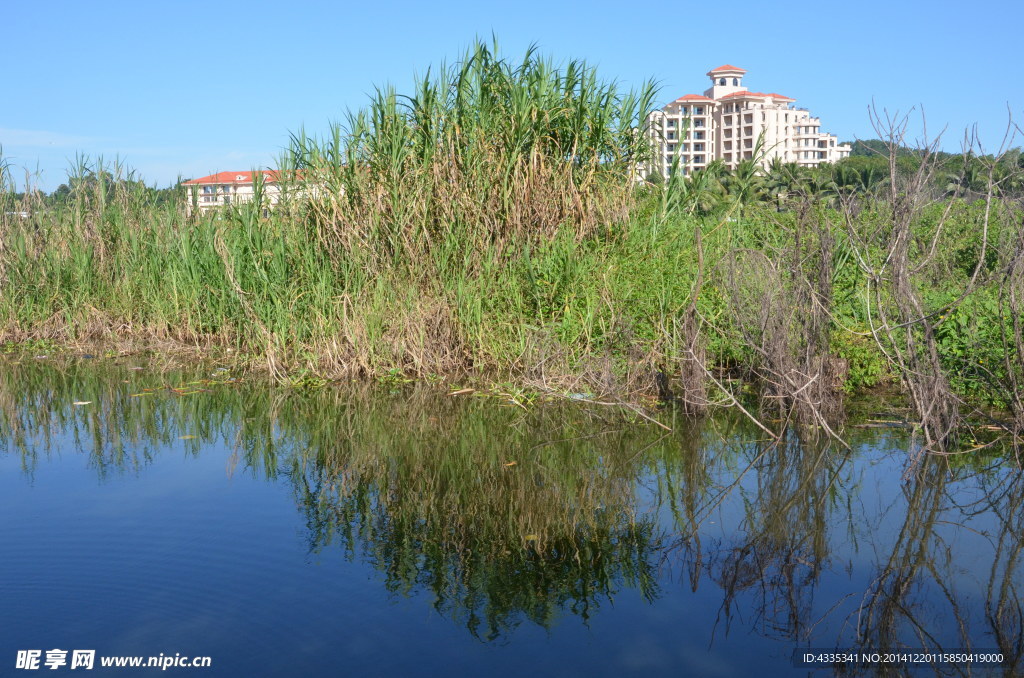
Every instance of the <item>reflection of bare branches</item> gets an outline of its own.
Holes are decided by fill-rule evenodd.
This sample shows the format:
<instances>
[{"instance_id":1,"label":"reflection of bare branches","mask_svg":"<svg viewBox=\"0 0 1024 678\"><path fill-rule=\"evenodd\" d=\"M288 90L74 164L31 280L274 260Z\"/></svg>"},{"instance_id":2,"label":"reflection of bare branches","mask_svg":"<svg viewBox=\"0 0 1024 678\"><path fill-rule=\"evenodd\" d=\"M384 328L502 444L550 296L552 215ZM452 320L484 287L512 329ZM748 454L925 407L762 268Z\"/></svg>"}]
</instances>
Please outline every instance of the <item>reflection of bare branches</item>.
<instances>
[{"instance_id":1,"label":"reflection of bare branches","mask_svg":"<svg viewBox=\"0 0 1024 678\"><path fill-rule=\"evenodd\" d=\"M927 630L927 626L919 621L910 597L911 588L923 570L928 570L927 563L933 557L930 552L934 524L942 509L946 481L945 470L938 461L926 459L905 491L907 507L904 523L886 563L880 566L880 572L868 590L858 612L858 646L875 651L890 651L906 647L903 635L905 622L916 635L922 648L935 647L940 644ZM964 637L963 647L970 647L969 638ZM957 607L953 599L953 612L957 613Z\"/></svg>"},{"instance_id":2,"label":"reflection of bare branches","mask_svg":"<svg viewBox=\"0 0 1024 678\"><path fill-rule=\"evenodd\" d=\"M1001 528L997 540L990 574L986 588L985 615L997 645L1005 658L1004 665L1007 675L1018 675L1024 671L1024 608L1019 588L1024 550L1024 476L1014 475L1006 484L1005 491L998 494L1002 500L991 504L991 509L999 519Z\"/></svg>"},{"instance_id":3,"label":"reflection of bare branches","mask_svg":"<svg viewBox=\"0 0 1024 678\"><path fill-rule=\"evenodd\" d=\"M737 609L737 596L742 592L756 590L754 615L762 634L799 642L806 640L813 626L811 622L814 592L819 577L829 558L828 529L830 509L825 502L829 489L836 481L844 461L835 460L829 445L808 446L793 438L788 444L769 446L770 454L760 453L750 464L755 468L756 495L744 522L746 537L738 546L720 551L711 565L712 578L723 588L724 596L721 612L728 626Z\"/></svg>"},{"instance_id":4,"label":"reflection of bare branches","mask_svg":"<svg viewBox=\"0 0 1024 678\"><path fill-rule=\"evenodd\" d=\"M1024 477L1007 469L986 469L972 474L984 488L984 495L968 504L957 503L956 485L949 482L950 473L945 461L939 458L924 459L905 488L907 507L902 528L886 562L881 565L857 612L857 647L873 651L896 651L907 648L912 637L916 648L936 651L991 648L983 641L970 607L955 585L962 575L948 545L936 529L942 524L985 537L964 523L976 515L997 515L1000 520L984 606L987 631L1004 657L1001 669L1008 675L1019 675L1024 651L1021 599L1014 583L1020 578L1020 555L1024 547ZM941 629L932 621L937 617L953 620L957 639L937 635ZM937 673L971 675L971 665L934 666ZM961 511L961 520L939 519L952 508ZM987 479L996 479L996 486L985 487Z\"/></svg>"}]
</instances>

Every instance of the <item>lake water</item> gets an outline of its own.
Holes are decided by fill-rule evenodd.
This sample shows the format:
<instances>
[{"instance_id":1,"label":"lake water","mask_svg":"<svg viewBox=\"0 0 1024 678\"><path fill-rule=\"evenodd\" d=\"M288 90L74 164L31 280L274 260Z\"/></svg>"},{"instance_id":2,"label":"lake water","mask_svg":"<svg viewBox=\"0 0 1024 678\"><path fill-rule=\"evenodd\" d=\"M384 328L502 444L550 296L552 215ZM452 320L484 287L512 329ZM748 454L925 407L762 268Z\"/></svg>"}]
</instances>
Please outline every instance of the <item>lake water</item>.
<instances>
[{"instance_id":1,"label":"lake water","mask_svg":"<svg viewBox=\"0 0 1024 678\"><path fill-rule=\"evenodd\" d=\"M231 380L228 372L100 366L85 361L53 367L41 361L0 364L0 675L34 675L16 668L19 651L41 650L40 672L94 675L292 676L751 676L833 675L833 666L795 667L792 657L813 648L863 652L997 650L1005 655L997 668L968 664L887 668L877 664L848 664L839 672L853 675L1020 675L1024 670L1021 591L1024 538L1024 482L1015 461L994 456L927 459L908 475L908 442L899 430L850 428L849 448L790 439L774 446L738 418L718 417L696 425L667 410L658 415L671 432L611 410L553 402L522 408L501 397L446 396L447 386L382 385L301 391ZM211 657L209 668L101 668L101 656ZM96 650L94 670L69 669L72 650ZM43 663L50 649L67 650L69 663L52 672Z\"/></svg>"}]
</instances>

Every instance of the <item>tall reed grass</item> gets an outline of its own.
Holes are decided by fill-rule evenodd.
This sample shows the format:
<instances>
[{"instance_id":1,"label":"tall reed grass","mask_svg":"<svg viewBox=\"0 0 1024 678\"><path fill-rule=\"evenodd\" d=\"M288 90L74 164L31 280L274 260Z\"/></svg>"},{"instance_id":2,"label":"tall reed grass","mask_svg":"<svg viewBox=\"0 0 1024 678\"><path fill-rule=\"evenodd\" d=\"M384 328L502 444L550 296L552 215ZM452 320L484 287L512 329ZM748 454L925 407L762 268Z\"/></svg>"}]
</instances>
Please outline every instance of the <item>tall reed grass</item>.
<instances>
[{"instance_id":1,"label":"tall reed grass","mask_svg":"<svg viewBox=\"0 0 1024 678\"><path fill-rule=\"evenodd\" d=\"M515 380L578 393L681 394L701 407L736 401L740 388L724 389L722 377L740 377L755 386L775 412L819 423L820 403L842 392L896 381L901 368L886 355L904 334L896 327L888 344L871 333L882 300L871 297L884 277L892 209L883 190L858 196L795 192L785 203L751 201L752 187L772 178L751 163L741 182L704 173L686 181L678 174L657 185L635 181L648 150L644 126L655 92L650 83L625 91L581 61L558 66L532 49L515 62L478 42L458 62L428 72L406 97L386 88L320 139L299 131L281 163L285 200L268 213L258 201L188 218L182 201L162 202L120 163L79 157L63 201L40 203L32 193L16 197L9 167L0 162L0 343L32 340L166 342L233 349L282 377L486 372L510 374ZM968 324L936 324L937 360L959 397L1020 411L1019 297L1020 206L1007 197L980 202L923 202L900 227L924 313L944 316L952 289L968 289L967 301L994 330L979 341ZM976 239L981 224L988 235L982 247Z\"/></svg>"}]
</instances>

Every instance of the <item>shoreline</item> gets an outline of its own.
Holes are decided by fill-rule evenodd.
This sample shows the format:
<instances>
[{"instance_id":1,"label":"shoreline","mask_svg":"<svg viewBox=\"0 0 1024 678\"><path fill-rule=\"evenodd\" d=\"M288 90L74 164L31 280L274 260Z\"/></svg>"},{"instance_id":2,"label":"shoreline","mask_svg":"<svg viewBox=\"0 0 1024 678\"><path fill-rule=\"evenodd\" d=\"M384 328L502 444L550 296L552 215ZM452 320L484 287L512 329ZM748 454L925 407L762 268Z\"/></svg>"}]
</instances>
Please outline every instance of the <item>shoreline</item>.
<instances>
[{"instance_id":1,"label":"shoreline","mask_svg":"<svg viewBox=\"0 0 1024 678\"><path fill-rule=\"evenodd\" d=\"M221 347L201 347L172 342L139 346L127 340L114 342L97 341L66 343L39 341L0 344L0 365L50 367L63 370L71 366L103 371L107 369L136 371L152 374L208 372L221 373L232 385L259 384L298 393L323 389L366 388L386 388L390 396L407 387L436 389L438 398L489 398L528 411L533 407L550 403L567 403L611 413L610 407L624 418L638 424L658 426L671 431L661 415L683 416L690 424L731 412L743 416L725 398L699 415L689 414L678 400L663 400L650 394L624 399L614 394L582 391L560 391L507 375L503 377L470 372L419 377L389 371L372 377L323 378L308 374L286 379L276 378L260 357ZM838 441L852 434L848 429L889 429L916 432L918 427L905 394L890 385L843 397ZM976 449L988 448L993 440L977 443L999 429L988 421L976 420L964 425ZM814 431L784 419L768 417L762 414L756 418L780 436L792 427L803 436ZM737 378L728 378L725 383L741 385L739 390L748 392L744 403L756 413L756 396L750 392L752 385ZM178 391L170 385L158 390ZM1005 413L989 412L994 418Z\"/></svg>"}]
</instances>

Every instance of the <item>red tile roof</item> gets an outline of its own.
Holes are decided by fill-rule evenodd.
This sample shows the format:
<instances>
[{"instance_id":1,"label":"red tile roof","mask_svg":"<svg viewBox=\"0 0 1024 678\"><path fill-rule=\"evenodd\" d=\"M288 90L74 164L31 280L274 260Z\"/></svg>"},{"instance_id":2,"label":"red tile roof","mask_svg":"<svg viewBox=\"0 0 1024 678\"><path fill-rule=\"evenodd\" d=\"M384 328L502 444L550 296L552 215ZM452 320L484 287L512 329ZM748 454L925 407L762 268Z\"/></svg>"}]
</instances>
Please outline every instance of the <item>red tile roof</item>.
<instances>
[{"instance_id":1,"label":"red tile roof","mask_svg":"<svg viewBox=\"0 0 1024 678\"><path fill-rule=\"evenodd\" d=\"M725 95L720 98L722 99L747 97L758 98L763 98L767 95L761 93L744 90L742 91L736 92Z\"/></svg>"},{"instance_id":2,"label":"red tile roof","mask_svg":"<svg viewBox=\"0 0 1024 678\"><path fill-rule=\"evenodd\" d=\"M249 184L253 183L253 172L249 171L224 171L219 173L182 182L183 185L222 184ZM262 173L265 181L273 183L278 181L280 172L276 170L263 170Z\"/></svg>"},{"instance_id":3,"label":"red tile roof","mask_svg":"<svg viewBox=\"0 0 1024 678\"><path fill-rule=\"evenodd\" d=\"M769 93L755 92L744 90L745 91L736 92L722 96L721 99L746 97L759 98L769 98L788 101L795 101L795 99L775 93Z\"/></svg>"},{"instance_id":4,"label":"red tile roof","mask_svg":"<svg viewBox=\"0 0 1024 678\"><path fill-rule=\"evenodd\" d=\"M708 72L708 75L715 73L724 72L735 72L744 73L748 72L744 69L727 64L716 68Z\"/></svg>"},{"instance_id":5,"label":"red tile roof","mask_svg":"<svg viewBox=\"0 0 1024 678\"><path fill-rule=\"evenodd\" d=\"M714 102L715 100L711 98L700 95L694 94L687 94L675 100L675 102L701 101L710 102Z\"/></svg>"}]
</instances>

